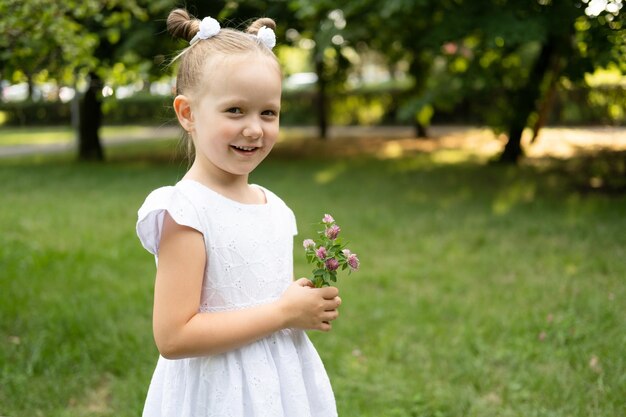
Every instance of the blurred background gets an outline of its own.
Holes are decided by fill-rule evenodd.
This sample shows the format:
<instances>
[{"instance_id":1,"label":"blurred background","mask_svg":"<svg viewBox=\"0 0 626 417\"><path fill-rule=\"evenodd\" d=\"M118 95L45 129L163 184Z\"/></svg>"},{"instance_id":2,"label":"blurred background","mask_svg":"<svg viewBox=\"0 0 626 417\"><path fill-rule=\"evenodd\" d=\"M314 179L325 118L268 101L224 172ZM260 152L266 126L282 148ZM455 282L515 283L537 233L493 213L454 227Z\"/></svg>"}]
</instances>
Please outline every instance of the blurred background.
<instances>
[{"instance_id":1,"label":"blurred background","mask_svg":"<svg viewBox=\"0 0 626 417\"><path fill-rule=\"evenodd\" d=\"M139 416L157 356L151 328L154 259L141 248L134 231L137 210L152 189L177 182L188 166L171 102L176 64L169 63L187 45L168 36L164 23L170 10L183 5L196 17L215 16L224 26L243 28L251 17L268 16L277 21L277 54L284 72L280 142L250 178L278 193L297 214L299 233L294 246L295 276L310 276L300 240L311 236L324 213L332 213L362 263L360 272L338 279L343 302L341 316L329 334L310 333L331 377L341 416L478 417L622 417L626 408L626 91L626 13L623 0L276 0L272 1L74 0L0 0L0 417Z\"/></svg>"},{"instance_id":2,"label":"blurred background","mask_svg":"<svg viewBox=\"0 0 626 417\"><path fill-rule=\"evenodd\" d=\"M278 45L276 52L284 69L284 101L281 122L283 126L315 126L319 137L328 137L330 126L412 126L415 137L427 137L431 124L486 126L507 139L500 160L515 162L523 153L521 143L524 128L531 129L531 143L545 125L574 126L623 126L626 122L626 34L622 0L583 0L564 3L542 0L525 2L400 0L389 2L358 0L332 2L283 0L187 2L188 9L197 16L213 15L226 24L241 27L249 17L270 16L278 22ZM1 44L0 127L51 126L72 126L76 130L82 159L102 157L96 128L102 125L172 124L170 105L174 70L171 60L185 44L172 40L165 30L165 19L170 9L179 5L174 1L82 1L2 0ZM85 130L79 130L82 112ZM86 94L92 84L95 95Z\"/></svg>"}]
</instances>

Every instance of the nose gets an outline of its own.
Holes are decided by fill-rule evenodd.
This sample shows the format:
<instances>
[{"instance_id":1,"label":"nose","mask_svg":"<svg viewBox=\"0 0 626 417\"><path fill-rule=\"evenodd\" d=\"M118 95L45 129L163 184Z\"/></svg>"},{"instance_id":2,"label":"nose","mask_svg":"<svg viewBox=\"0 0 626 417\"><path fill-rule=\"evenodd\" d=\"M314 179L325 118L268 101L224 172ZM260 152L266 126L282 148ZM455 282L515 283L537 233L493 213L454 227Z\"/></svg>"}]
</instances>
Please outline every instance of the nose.
<instances>
[{"instance_id":1,"label":"nose","mask_svg":"<svg viewBox=\"0 0 626 417\"><path fill-rule=\"evenodd\" d=\"M255 139L260 139L263 135L263 130L260 121L256 118L251 118L244 128L242 133L246 138Z\"/></svg>"}]
</instances>

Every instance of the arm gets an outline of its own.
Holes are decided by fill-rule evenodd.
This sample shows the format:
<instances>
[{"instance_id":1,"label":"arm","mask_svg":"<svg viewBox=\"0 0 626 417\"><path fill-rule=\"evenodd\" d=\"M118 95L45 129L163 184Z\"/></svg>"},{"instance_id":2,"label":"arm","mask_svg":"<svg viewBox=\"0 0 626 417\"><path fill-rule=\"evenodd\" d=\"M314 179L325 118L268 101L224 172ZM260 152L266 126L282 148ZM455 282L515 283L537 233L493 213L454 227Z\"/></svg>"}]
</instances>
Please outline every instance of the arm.
<instances>
[{"instance_id":1,"label":"arm","mask_svg":"<svg viewBox=\"0 0 626 417\"><path fill-rule=\"evenodd\" d=\"M234 349L262 338L284 328L315 329L325 331L331 330L330 322L338 317L337 308L341 302L336 288L331 287L316 289L309 287L310 281L303 279L294 282L276 302L240 310L210 313L199 313L201 288L206 260L206 254L202 234L195 230L178 224L166 213L161 238L155 287L153 325L155 341L161 355L170 359L215 354Z\"/></svg>"}]
</instances>

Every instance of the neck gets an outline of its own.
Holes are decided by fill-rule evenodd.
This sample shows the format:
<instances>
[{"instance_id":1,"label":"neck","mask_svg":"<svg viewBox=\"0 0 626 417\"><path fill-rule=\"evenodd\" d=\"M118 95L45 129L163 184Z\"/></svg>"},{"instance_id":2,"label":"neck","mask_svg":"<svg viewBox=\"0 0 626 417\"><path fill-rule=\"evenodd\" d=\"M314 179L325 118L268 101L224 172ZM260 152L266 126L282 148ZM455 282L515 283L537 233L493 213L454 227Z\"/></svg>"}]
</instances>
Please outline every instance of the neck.
<instances>
[{"instance_id":1,"label":"neck","mask_svg":"<svg viewBox=\"0 0 626 417\"><path fill-rule=\"evenodd\" d=\"M218 171L216 172L208 172L195 162L183 178L196 180L197 181L217 190L229 190L232 192L237 192L237 190L245 190L248 186L248 175L234 175L218 169L211 171Z\"/></svg>"},{"instance_id":2,"label":"neck","mask_svg":"<svg viewBox=\"0 0 626 417\"><path fill-rule=\"evenodd\" d=\"M194 163L183 179L193 180L200 183L230 199L246 204L261 204L265 202L265 198L263 193L250 187L248 183L248 175L233 175L223 171L217 172L207 172L198 165Z\"/></svg>"}]
</instances>

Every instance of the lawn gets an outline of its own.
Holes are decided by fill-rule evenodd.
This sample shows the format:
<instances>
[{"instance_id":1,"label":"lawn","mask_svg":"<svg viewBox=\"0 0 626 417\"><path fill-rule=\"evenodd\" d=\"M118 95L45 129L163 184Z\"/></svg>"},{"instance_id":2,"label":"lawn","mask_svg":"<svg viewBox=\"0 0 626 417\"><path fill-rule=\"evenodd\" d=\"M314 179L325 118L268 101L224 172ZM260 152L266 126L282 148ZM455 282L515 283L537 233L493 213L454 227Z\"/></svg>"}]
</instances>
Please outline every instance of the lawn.
<instances>
[{"instance_id":1,"label":"lawn","mask_svg":"<svg viewBox=\"0 0 626 417\"><path fill-rule=\"evenodd\" d=\"M619 416L626 410L626 194L602 194L582 186L567 164L543 162L514 167L485 164L482 159L449 150L395 152L393 158L381 159L368 155L347 156L301 152L286 145L254 172L252 180L277 192L296 212L300 232L295 245L296 275L309 273L299 242L314 233L316 224L327 211L335 217L362 263L362 270L338 282L343 300L340 317L329 334L310 332L330 375L341 416L489 417L493 416L550 417ZM173 142L115 147L105 164L76 163L63 156L0 160L0 416L13 417L139 416L157 355L151 336L151 303L155 261L140 245L134 231L137 209L151 189L175 182L185 172L185 163L171 156Z\"/></svg>"},{"instance_id":2,"label":"lawn","mask_svg":"<svg viewBox=\"0 0 626 417\"><path fill-rule=\"evenodd\" d=\"M74 129L68 126L62 126L54 127L45 126L41 127L0 127L0 146L33 145L59 144L70 145L75 139L76 133ZM104 138L110 138L114 139L121 136L125 138L133 137L148 138L154 131L154 127L150 126L107 126L102 127L100 134Z\"/></svg>"}]
</instances>

